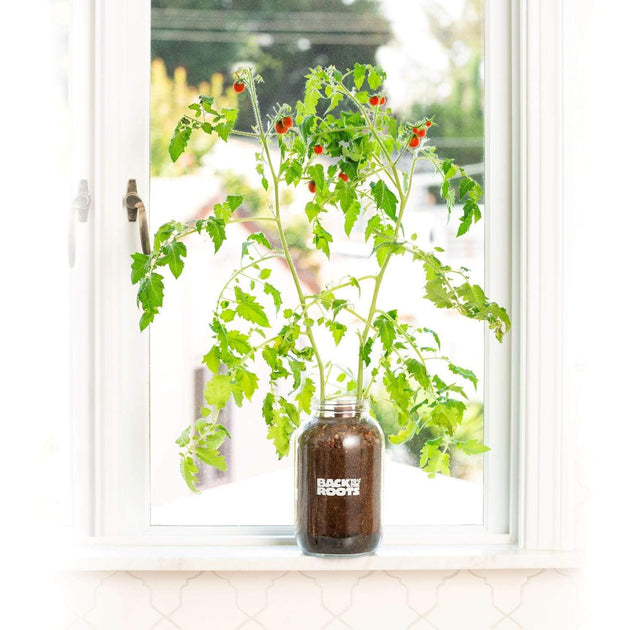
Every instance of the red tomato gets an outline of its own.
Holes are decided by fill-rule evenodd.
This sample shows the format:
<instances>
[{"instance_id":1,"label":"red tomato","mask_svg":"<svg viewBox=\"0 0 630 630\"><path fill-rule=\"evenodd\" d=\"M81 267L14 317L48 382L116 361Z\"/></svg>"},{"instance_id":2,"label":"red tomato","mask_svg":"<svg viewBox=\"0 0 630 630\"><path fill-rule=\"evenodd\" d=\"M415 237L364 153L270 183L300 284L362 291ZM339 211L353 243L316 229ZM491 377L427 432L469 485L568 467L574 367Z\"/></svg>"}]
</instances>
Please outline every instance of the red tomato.
<instances>
[{"instance_id":1,"label":"red tomato","mask_svg":"<svg viewBox=\"0 0 630 630\"><path fill-rule=\"evenodd\" d=\"M415 135L413 136L412 136L409 142L409 146L412 148L414 148L418 147L420 141L418 137Z\"/></svg>"},{"instance_id":2,"label":"red tomato","mask_svg":"<svg viewBox=\"0 0 630 630\"><path fill-rule=\"evenodd\" d=\"M420 137L424 137L426 134L426 129L422 128L421 128L418 133L417 136Z\"/></svg>"},{"instance_id":3,"label":"red tomato","mask_svg":"<svg viewBox=\"0 0 630 630\"><path fill-rule=\"evenodd\" d=\"M288 116L287 116L282 119L282 124L285 128L286 130L290 129L293 125L293 121L292 117Z\"/></svg>"},{"instance_id":4,"label":"red tomato","mask_svg":"<svg viewBox=\"0 0 630 630\"><path fill-rule=\"evenodd\" d=\"M237 81L233 83L233 88L236 93L242 93L245 89L245 85L242 81Z\"/></svg>"},{"instance_id":5,"label":"red tomato","mask_svg":"<svg viewBox=\"0 0 630 630\"><path fill-rule=\"evenodd\" d=\"M308 183L308 188L311 193L315 193L316 191L316 184L314 180L310 180Z\"/></svg>"},{"instance_id":6,"label":"red tomato","mask_svg":"<svg viewBox=\"0 0 630 630\"><path fill-rule=\"evenodd\" d=\"M322 145L318 144L316 144L313 148L313 150L315 154L320 155L322 154L324 149L323 149Z\"/></svg>"},{"instance_id":7,"label":"red tomato","mask_svg":"<svg viewBox=\"0 0 630 630\"><path fill-rule=\"evenodd\" d=\"M370 105L374 106L378 106L380 101L379 97L377 96L371 96L369 100Z\"/></svg>"},{"instance_id":8,"label":"red tomato","mask_svg":"<svg viewBox=\"0 0 630 630\"><path fill-rule=\"evenodd\" d=\"M381 96L379 99L379 105L384 105L386 102L386 98L385 96Z\"/></svg>"},{"instance_id":9,"label":"red tomato","mask_svg":"<svg viewBox=\"0 0 630 630\"><path fill-rule=\"evenodd\" d=\"M347 182L349 179L348 175L342 172L340 172L338 176L341 179L345 182Z\"/></svg>"},{"instance_id":10,"label":"red tomato","mask_svg":"<svg viewBox=\"0 0 630 630\"><path fill-rule=\"evenodd\" d=\"M280 120L279 121L275 123L275 129L278 134L282 134L286 133L287 130Z\"/></svg>"}]
</instances>

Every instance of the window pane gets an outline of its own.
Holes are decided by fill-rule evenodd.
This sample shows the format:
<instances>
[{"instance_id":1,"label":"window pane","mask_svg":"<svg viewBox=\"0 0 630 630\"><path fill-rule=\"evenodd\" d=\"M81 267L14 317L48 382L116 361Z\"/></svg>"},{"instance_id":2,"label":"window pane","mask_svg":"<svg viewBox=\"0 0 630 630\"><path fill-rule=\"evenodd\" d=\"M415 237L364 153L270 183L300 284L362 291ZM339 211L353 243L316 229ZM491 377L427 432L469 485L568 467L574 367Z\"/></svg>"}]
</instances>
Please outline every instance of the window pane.
<instances>
[{"instance_id":1,"label":"window pane","mask_svg":"<svg viewBox=\"0 0 630 630\"><path fill-rule=\"evenodd\" d=\"M436 116L431 136L441 155L452 158L480 181L483 177L483 3L479 0L440 2L424 0L406 5L404 13L394 0L324 0L313 11L311 2L211 2L196 0L154 0L152 13L151 188L151 222L154 229L169 219L188 220L206 216L228 191L246 195L245 211L254 214L266 199L255 179L254 144L240 137L227 144L198 137L177 164L171 164L167 149L172 129L186 107L201 93L211 95L227 106L236 103L231 76L238 62L253 61L266 81L260 87L263 113L271 112L275 102L291 103L302 97L303 77L314 64L351 67L356 62L381 64L388 74L388 105L403 119ZM262 395L241 408L229 405L221 419L233 435L224 448L229 470L221 473L200 463L202 496L193 496L179 477L176 435L197 418L208 373L200 361L211 345L208 321L219 291L240 259L240 244L251 231L265 230L263 224L231 226L232 233L216 257L204 239L188 238L187 267L179 280L167 283L164 309L151 328L151 459L153 524L291 524L293 520L292 458L278 461L261 416ZM454 454L449 477L430 479L419 469L419 450L431 434L424 432L405 445L389 445L385 476L385 522L391 524L480 524L482 520L482 457ZM422 276L402 258L393 259L379 304L397 309L401 320L434 329L441 336L443 352L457 364L471 369L481 378L477 390L469 388L470 405L460 437L481 439L483 419L483 331L480 324L437 309L422 298ZM478 225L464 240L456 240L457 220L447 224L436 175L423 163L408 209L408 228L425 248L444 247L449 265L471 268L473 281L483 285L484 257L483 229ZM365 275L367 249L358 237L338 238L328 263L312 255L305 223L290 220L288 232L302 281L313 294L330 281L348 275ZM285 197L288 216L308 202L308 193L297 190ZM279 262L273 271L279 286L291 294L289 273ZM238 126L246 130L252 122L243 98ZM380 419L386 433L397 432L383 412ZM367 305L352 296L359 310ZM344 226L330 226L342 236ZM325 351L335 354L332 340Z\"/></svg>"}]
</instances>

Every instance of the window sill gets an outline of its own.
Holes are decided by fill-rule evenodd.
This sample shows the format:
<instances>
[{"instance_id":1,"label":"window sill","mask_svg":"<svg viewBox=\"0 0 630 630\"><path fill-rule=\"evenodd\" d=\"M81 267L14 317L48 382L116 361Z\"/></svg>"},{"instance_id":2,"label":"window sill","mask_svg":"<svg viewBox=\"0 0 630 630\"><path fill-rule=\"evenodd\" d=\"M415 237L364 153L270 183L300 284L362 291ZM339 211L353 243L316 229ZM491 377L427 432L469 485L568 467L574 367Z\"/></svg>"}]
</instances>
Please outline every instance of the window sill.
<instances>
[{"instance_id":1,"label":"window sill","mask_svg":"<svg viewBox=\"0 0 630 630\"><path fill-rule=\"evenodd\" d=\"M579 568L582 564L582 553L569 551L542 551L524 550L514 545L480 545L470 546L448 545L384 545L373 555L354 558L320 558L303 555L295 545L240 546L215 546L164 544L107 544L93 541L67 549L62 559L56 563L57 570L68 571L274 571L380 571L385 570L408 571L472 569L542 569L547 568L566 569Z\"/></svg>"}]
</instances>

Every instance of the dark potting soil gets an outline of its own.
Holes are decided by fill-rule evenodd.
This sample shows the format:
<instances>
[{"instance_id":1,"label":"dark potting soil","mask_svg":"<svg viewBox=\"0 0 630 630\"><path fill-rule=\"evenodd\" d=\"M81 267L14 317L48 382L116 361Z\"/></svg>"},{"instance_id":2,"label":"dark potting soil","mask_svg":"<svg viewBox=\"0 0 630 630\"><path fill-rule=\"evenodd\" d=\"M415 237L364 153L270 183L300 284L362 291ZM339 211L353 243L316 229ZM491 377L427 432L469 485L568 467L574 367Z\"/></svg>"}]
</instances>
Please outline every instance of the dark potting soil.
<instances>
[{"instance_id":1,"label":"dark potting soil","mask_svg":"<svg viewBox=\"0 0 630 630\"><path fill-rule=\"evenodd\" d=\"M368 553L376 548L381 538L381 480L383 437L379 427L374 421L353 417L344 417L329 419L318 419L309 424L298 438L297 447L297 488L298 494L296 534L298 544L306 553L323 554L359 554Z\"/></svg>"}]
</instances>

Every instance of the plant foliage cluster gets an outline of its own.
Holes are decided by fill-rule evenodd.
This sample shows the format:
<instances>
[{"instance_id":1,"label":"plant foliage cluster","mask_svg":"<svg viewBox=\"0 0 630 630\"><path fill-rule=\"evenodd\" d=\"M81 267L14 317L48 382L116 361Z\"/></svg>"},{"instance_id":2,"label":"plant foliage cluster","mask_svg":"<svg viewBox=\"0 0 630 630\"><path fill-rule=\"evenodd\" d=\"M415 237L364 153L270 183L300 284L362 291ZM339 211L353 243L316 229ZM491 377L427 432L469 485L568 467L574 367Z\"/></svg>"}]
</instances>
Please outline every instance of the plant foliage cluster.
<instances>
[{"instance_id":1,"label":"plant foliage cluster","mask_svg":"<svg viewBox=\"0 0 630 630\"><path fill-rule=\"evenodd\" d=\"M450 452L457 448L471 455L488 450L480 441L454 438L466 410L465 380L477 386L476 374L443 357L437 332L401 321L395 308L382 308L378 299L391 259L400 256L408 257L424 270L424 297L438 308L452 310L467 318L485 322L500 342L511 324L505 309L487 297L482 287L471 282L467 270L445 265L440 247L428 252L417 245L415 235L405 236L404 218L418 163L427 160L441 177L440 193L458 225L458 236L464 236L480 218L481 187L450 159L441 159L428 140L432 119L398 122L385 103L383 69L359 63L345 73L333 67L316 67L306 76L303 101L279 106L264 120L257 99L257 84L263 80L246 66L235 73L235 83L244 84L256 123L248 130L236 129L238 109L219 107L213 97L201 95L177 124L168 147L173 162L182 156L195 134L207 134L228 142L231 135L249 136L258 142L257 171L272 200L265 215L255 217L268 222L277 235L274 246L262 232L251 233L243 243L241 261L220 292L210 323L214 341L202 360L213 375L206 385L200 419L179 436L182 474L191 489L196 490L196 459L222 469L226 465L218 449L228 434L216 418L231 398L239 407L262 386L264 393L262 411L269 437L280 457L288 455L291 438L303 415L311 413L313 400L351 395L360 401L368 397L374 409L376 387L385 392L396 417L397 431L388 437L393 444L407 442L429 427L433 436L420 450L420 465L431 475L449 472ZM375 262L374 274L341 278L313 295L304 290L287 243L281 203L281 189L307 185L314 194L303 210L309 223L313 247L328 258L334 239L326 224L333 212L341 215L346 235L360 229ZM207 235L216 253L225 242L227 225L245 220L237 215L243 196L230 195L206 218L190 223L170 222L157 229L151 255L133 254L132 282L138 285L137 299L142 311L140 329L147 327L163 305L165 269L176 278L182 273L186 255L185 237L194 233ZM327 333L337 345L348 335L355 334L357 351L354 365L334 366L320 352L316 337ZM295 289L289 296L275 285L273 259L285 261ZM368 312L358 312L347 295L348 289L370 295ZM258 360L268 365L268 381L262 384L254 364ZM429 368L437 362L447 367L441 371Z\"/></svg>"}]
</instances>

